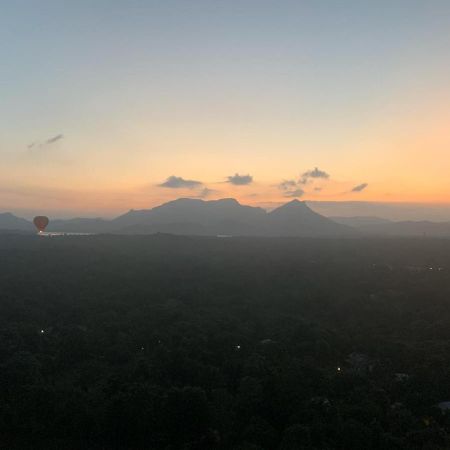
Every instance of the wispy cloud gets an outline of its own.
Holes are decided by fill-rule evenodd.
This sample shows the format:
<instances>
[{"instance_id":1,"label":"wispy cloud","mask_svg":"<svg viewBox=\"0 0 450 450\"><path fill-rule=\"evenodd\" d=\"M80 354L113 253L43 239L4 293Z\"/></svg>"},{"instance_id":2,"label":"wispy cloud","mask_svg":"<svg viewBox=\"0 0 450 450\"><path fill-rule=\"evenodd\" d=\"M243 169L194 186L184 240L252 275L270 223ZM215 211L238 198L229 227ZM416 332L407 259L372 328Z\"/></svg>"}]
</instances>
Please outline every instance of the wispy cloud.
<instances>
[{"instance_id":1,"label":"wispy cloud","mask_svg":"<svg viewBox=\"0 0 450 450\"><path fill-rule=\"evenodd\" d=\"M299 180L291 179L285 179L278 184L277 187L284 192L284 197L291 197L295 198L302 197L306 193L304 187L311 179L326 180L331 176L327 172L320 170L317 166L312 170L308 170L302 174ZM320 192L323 187L318 186L314 187L314 192Z\"/></svg>"},{"instance_id":2,"label":"wispy cloud","mask_svg":"<svg viewBox=\"0 0 450 450\"><path fill-rule=\"evenodd\" d=\"M203 184L202 182L195 180L184 179L181 177L174 176L170 176L162 183L157 186L174 189L193 189L202 186Z\"/></svg>"},{"instance_id":3,"label":"wispy cloud","mask_svg":"<svg viewBox=\"0 0 450 450\"><path fill-rule=\"evenodd\" d=\"M46 144L50 145L54 143L63 139L64 137L64 135L63 134L59 134L46 140Z\"/></svg>"},{"instance_id":4,"label":"wispy cloud","mask_svg":"<svg viewBox=\"0 0 450 450\"><path fill-rule=\"evenodd\" d=\"M58 134L54 136L49 138L42 142L36 141L33 142L27 145L27 149L29 150L38 149L42 149L48 146L50 146L65 138L63 134Z\"/></svg>"},{"instance_id":5,"label":"wispy cloud","mask_svg":"<svg viewBox=\"0 0 450 450\"><path fill-rule=\"evenodd\" d=\"M297 189L287 191L284 193L284 197L297 198L298 198L302 197L305 193L303 189L299 188Z\"/></svg>"},{"instance_id":6,"label":"wispy cloud","mask_svg":"<svg viewBox=\"0 0 450 450\"><path fill-rule=\"evenodd\" d=\"M368 183L363 183L358 185L357 185L352 188L351 191L352 192L360 192L364 190L368 187Z\"/></svg>"},{"instance_id":7,"label":"wispy cloud","mask_svg":"<svg viewBox=\"0 0 450 450\"><path fill-rule=\"evenodd\" d=\"M288 190L292 189L293 187L297 186L297 182L294 180L292 179L288 179L290 180L284 180L280 183L278 184L278 188L285 191Z\"/></svg>"},{"instance_id":8,"label":"wispy cloud","mask_svg":"<svg viewBox=\"0 0 450 450\"><path fill-rule=\"evenodd\" d=\"M253 177L248 174L246 175L239 175L237 172L235 175L227 177L228 181L227 182L231 184L239 186L252 184L251 183L253 182Z\"/></svg>"}]
</instances>

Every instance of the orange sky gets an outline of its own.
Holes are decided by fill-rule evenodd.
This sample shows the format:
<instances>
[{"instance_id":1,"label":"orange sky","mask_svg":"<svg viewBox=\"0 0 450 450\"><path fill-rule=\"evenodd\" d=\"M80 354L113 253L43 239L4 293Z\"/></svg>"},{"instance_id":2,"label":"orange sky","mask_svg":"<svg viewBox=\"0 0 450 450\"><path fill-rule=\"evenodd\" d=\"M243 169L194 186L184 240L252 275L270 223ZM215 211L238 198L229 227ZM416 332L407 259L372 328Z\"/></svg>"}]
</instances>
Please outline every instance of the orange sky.
<instances>
[{"instance_id":1,"label":"orange sky","mask_svg":"<svg viewBox=\"0 0 450 450\"><path fill-rule=\"evenodd\" d=\"M0 51L5 68L0 77L5 90L0 105L0 211L37 211L67 214L111 216L132 208L147 208L178 197L234 197L246 204L268 204L289 201L294 195L305 200L450 203L450 58L450 5L431 2L346 2L323 9L318 5L287 0L279 6L251 1L240 6L202 2L163 4L151 2L139 8L113 3L106 11L95 4L58 5L45 1L24 11L11 3L0 19L0 27L11 46ZM170 175L200 182L195 189L159 187ZM235 186L225 181L236 173L253 177L251 184ZM329 174L329 178L313 178L301 185L302 174L316 168ZM298 183L285 190L278 188L283 179ZM356 193L352 188L368 184Z\"/></svg>"}]
</instances>

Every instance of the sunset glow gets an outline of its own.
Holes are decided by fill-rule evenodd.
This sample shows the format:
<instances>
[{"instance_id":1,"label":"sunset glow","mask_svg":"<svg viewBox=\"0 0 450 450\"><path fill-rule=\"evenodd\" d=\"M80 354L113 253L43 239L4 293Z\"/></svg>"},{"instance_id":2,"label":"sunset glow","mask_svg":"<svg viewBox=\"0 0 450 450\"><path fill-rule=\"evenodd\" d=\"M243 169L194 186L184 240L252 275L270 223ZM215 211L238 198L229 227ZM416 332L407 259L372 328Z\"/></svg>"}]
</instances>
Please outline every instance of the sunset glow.
<instances>
[{"instance_id":1,"label":"sunset glow","mask_svg":"<svg viewBox=\"0 0 450 450\"><path fill-rule=\"evenodd\" d=\"M246 204L259 205L284 202L295 196L303 200L450 203L450 86L449 82L450 6L448 2L343 2L319 6L316 2L245 1L234 7L226 2L162 2L107 2L73 2L70 6L49 0L23 8L18 1L5 6L0 20L2 40L0 51L5 69L0 75L2 85L0 161L0 208L4 211L58 211L62 214L111 216L132 208L148 208L177 197L213 198L233 197ZM164 187L169 176L199 182L191 186ZM312 178L301 184L302 174L316 168L329 174L329 178ZM253 181L234 185L230 177L249 175ZM288 188L280 188L283 181L296 182Z\"/></svg>"}]
</instances>

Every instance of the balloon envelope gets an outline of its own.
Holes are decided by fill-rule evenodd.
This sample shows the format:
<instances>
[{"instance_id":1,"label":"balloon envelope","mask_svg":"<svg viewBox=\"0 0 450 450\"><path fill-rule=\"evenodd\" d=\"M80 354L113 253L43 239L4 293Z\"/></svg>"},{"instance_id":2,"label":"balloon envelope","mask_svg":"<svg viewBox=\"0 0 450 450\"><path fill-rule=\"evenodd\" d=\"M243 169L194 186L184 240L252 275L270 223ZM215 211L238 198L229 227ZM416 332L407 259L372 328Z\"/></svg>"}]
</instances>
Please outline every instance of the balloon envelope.
<instances>
[{"instance_id":1,"label":"balloon envelope","mask_svg":"<svg viewBox=\"0 0 450 450\"><path fill-rule=\"evenodd\" d=\"M44 216L36 216L33 220L33 222L35 226L40 232L44 231L48 224L49 224L49 220L48 217Z\"/></svg>"}]
</instances>

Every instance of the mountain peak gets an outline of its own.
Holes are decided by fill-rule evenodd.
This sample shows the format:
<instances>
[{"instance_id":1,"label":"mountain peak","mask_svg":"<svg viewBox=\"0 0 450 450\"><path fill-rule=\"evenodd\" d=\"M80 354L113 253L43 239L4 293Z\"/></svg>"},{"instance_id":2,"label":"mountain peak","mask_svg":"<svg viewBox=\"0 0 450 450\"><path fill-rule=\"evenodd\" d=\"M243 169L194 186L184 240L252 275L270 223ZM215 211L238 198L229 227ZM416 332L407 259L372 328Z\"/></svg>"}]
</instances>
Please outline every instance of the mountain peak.
<instances>
[{"instance_id":1,"label":"mountain peak","mask_svg":"<svg viewBox=\"0 0 450 450\"><path fill-rule=\"evenodd\" d=\"M240 205L240 204L236 199L232 198L224 198L220 199L211 201L210 202L218 204L223 204L236 205Z\"/></svg>"},{"instance_id":2,"label":"mountain peak","mask_svg":"<svg viewBox=\"0 0 450 450\"><path fill-rule=\"evenodd\" d=\"M296 236L302 235L307 236L335 236L339 235L350 234L350 228L344 226L333 222L327 218L315 212L303 201L295 199L283 205L269 213L269 218L271 222L271 232L277 235Z\"/></svg>"},{"instance_id":3,"label":"mountain peak","mask_svg":"<svg viewBox=\"0 0 450 450\"><path fill-rule=\"evenodd\" d=\"M310 209L304 201L299 201L298 199L294 199L284 204L272 211L273 212L277 211L296 210L296 211L301 210L307 210L311 211Z\"/></svg>"},{"instance_id":4,"label":"mountain peak","mask_svg":"<svg viewBox=\"0 0 450 450\"><path fill-rule=\"evenodd\" d=\"M291 205L305 205L306 207L306 203L303 201L297 200L299 199L294 199L290 201L285 204L284 206Z\"/></svg>"}]
</instances>

